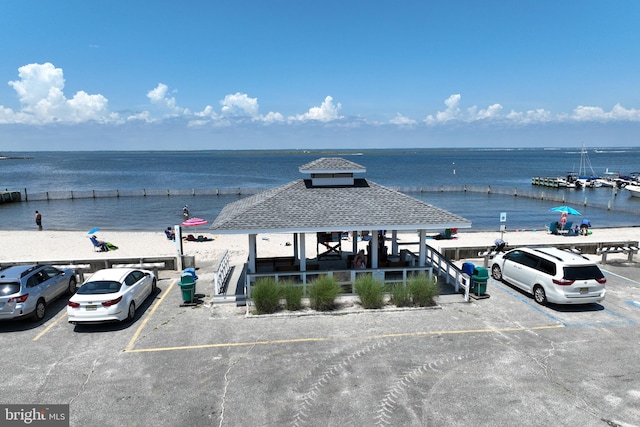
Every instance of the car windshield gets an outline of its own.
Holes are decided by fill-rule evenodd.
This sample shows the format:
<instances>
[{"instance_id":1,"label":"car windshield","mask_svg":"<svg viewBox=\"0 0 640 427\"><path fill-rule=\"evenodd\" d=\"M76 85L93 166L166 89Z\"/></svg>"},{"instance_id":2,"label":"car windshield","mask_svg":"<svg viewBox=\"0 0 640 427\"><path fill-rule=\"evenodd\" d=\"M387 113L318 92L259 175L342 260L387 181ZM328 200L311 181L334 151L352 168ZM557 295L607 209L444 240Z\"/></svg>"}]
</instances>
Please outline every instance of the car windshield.
<instances>
[{"instance_id":1,"label":"car windshield","mask_svg":"<svg viewBox=\"0 0 640 427\"><path fill-rule=\"evenodd\" d=\"M589 280L598 279L604 277L600 269L595 265L587 265L583 266L564 267L564 278L568 280Z\"/></svg>"},{"instance_id":2,"label":"car windshield","mask_svg":"<svg viewBox=\"0 0 640 427\"><path fill-rule=\"evenodd\" d=\"M121 283L114 281L95 281L93 282L88 282L84 284L78 289L77 294L83 294L87 295L98 294L105 294L114 293L120 291Z\"/></svg>"},{"instance_id":3,"label":"car windshield","mask_svg":"<svg viewBox=\"0 0 640 427\"><path fill-rule=\"evenodd\" d=\"M18 282L0 282L0 296L5 296L14 294L20 291L20 283Z\"/></svg>"}]
</instances>

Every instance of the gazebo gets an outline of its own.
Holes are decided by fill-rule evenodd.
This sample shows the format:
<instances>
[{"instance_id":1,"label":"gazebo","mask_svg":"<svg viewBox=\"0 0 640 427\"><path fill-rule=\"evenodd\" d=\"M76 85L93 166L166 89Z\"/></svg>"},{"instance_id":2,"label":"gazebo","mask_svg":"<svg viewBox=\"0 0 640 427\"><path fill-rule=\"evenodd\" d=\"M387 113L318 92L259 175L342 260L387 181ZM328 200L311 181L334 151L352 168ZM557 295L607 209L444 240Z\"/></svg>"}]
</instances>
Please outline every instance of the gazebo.
<instances>
[{"instance_id":1,"label":"gazebo","mask_svg":"<svg viewBox=\"0 0 640 427\"><path fill-rule=\"evenodd\" d=\"M370 248L386 248L380 240L388 230L392 233L390 257L399 255L397 237L398 231L417 231L420 243L418 266L425 266L426 242L427 232L458 228L471 228L471 222L462 217L356 175L366 173L366 167L337 156L317 159L298 168L305 177L226 205L210 227L216 234L247 234L249 247L247 274L257 273L256 239L259 233L293 233L293 257L297 271L307 272L307 254L305 235L313 233L318 237L318 244L322 243L326 252L317 256L330 255L342 257L339 239L344 232L352 232L352 254L357 253L357 234L370 235ZM372 249L369 254L369 267L375 269L379 267L380 259L388 254Z\"/></svg>"}]
</instances>

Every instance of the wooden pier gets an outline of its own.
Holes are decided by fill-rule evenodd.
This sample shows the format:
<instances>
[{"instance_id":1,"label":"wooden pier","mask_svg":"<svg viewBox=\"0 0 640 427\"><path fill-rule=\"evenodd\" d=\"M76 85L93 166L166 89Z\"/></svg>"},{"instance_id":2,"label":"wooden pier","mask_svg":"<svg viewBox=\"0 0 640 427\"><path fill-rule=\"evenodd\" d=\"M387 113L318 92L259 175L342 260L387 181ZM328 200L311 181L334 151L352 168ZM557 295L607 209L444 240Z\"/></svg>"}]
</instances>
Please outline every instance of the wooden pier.
<instances>
[{"instance_id":1,"label":"wooden pier","mask_svg":"<svg viewBox=\"0 0 640 427\"><path fill-rule=\"evenodd\" d=\"M548 187L559 188L560 184L557 178L553 177L533 177L532 180L532 185L543 186Z\"/></svg>"},{"instance_id":2,"label":"wooden pier","mask_svg":"<svg viewBox=\"0 0 640 427\"><path fill-rule=\"evenodd\" d=\"M18 191L5 191L0 193L0 204L7 203L16 202L20 202L21 200L21 193Z\"/></svg>"}]
</instances>

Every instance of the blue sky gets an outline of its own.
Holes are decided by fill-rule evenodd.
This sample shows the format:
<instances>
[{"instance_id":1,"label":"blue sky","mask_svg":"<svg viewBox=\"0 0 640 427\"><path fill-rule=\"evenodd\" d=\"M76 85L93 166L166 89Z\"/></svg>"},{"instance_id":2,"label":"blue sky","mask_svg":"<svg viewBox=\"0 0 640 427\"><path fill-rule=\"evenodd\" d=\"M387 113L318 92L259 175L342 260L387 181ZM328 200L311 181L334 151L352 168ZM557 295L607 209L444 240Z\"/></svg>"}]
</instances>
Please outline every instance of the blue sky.
<instances>
[{"instance_id":1,"label":"blue sky","mask_svg":"<svg viewBox=\"0 0 640 427\"><path fill-rule=\"evenodd\" d=\"M637 0L529 1L327 1L319 2L270 0L188 1L103 1L2 0L0 10L0 152L33 150L258 149L564 146L638 146L640 125L640 4Z\"/></svg>"}]
</instances>

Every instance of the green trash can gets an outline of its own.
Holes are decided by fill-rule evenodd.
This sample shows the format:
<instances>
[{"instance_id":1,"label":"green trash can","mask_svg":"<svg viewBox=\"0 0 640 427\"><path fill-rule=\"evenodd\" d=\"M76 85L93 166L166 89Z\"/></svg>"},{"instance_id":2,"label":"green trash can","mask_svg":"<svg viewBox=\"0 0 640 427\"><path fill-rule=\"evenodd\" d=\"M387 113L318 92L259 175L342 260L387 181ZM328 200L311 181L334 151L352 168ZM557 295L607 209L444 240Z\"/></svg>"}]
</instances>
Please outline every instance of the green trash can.
<instances>
[{"instance_id":1,"label":"green trash can","mask_svg":"<svg viewBox=\"0 0 640 427\"><path fill-rule=\"evenodd\" d=\"M474 267L474 273L472 277L475 292L476 296L484 295L486 292L487 282L489 277L487 268L482 267Z\"/></svg>"},{"instance_id":2,"label":"green trash can","mask_svg":"<svg viewBox=\"0 0 640 427\"><path fill-rule=\"evenodd\" d=\"M192 303L195 298L195 289L196 285L192 273L183 273L181 277L180 287L181 289L183 301L186 303Z\"/></svg>"}]
</instances>

